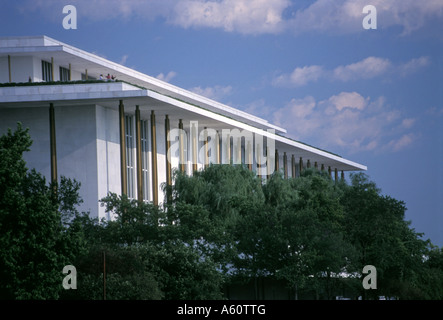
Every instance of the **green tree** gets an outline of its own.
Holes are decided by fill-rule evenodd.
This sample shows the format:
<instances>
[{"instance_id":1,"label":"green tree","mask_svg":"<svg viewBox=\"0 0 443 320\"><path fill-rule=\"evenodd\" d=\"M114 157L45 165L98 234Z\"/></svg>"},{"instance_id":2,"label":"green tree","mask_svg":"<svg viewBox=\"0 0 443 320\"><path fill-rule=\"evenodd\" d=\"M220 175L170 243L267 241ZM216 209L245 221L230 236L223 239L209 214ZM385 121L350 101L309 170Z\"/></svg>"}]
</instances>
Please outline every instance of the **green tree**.
<instances>
[{"instance_id":1,"label":"green tree","mask_svg":"<svg viewBox=\"0 0 443 320\"><path fill-rule=\"evenodd\" d=\"M345 188L344 196L342 198L342 203L345 208L345 226L347 238L354 246L358 252L358 258L353 261L354 270L361 271L365 265L374 265L377 270L377 290L366 290L360 289L360 295L367 298L376 298L380 296L387 296L401 298L413 298L415 295L412 290L415 286L423 265L423 258L426 253L427 242L421 239L422 235L415 232L410 226L410 222L405 220L405 214L406 208L404 202L382 195L380 190L374 182L370 181L366 174L360 173L351 175L351 185Z\"/></svg>"},{"instance_id":2,"label":"green tree","mask_svg":"<svg viewBox=\"0 0 443 320\"><path fill-rule=\"evenodd\" d=\"M309 169L304 171L300 177L288 180L286 190L291 196L284 196L289 201L281 201L286 205L278 207L271 202L271 207L279 209L281 215L282 239L286 245L281 252L281 266L279 270L278 277L286 280L291 287L297 290L314 291L319 299L321 294L326 299L332 298L340 273L347 268L349 261L355 254L352 247L344 238L343 219L343 209L339 201L341 192L335 183L325 174L315 169ZM277 196L276 191L280 189L269 183L269 192Z\"/></svg>"},{"instance_id":3,"label":"green tree","mask_svg":"<svg viewBox=\"0 0 443 320\"><path fill-rule=\"evenodd\" d=\"M75 262L78 274L78 292L71 292L65 297L71 299L103 299L103 281L104 265L103 254L106 254L106 299L212 299L221 298L222 278L211 258L202 256L200 251L190 242L185 242L181 239L189 237L185 229L174 223L176 214L172 206L168 211L149 203L145 203L129 199L125 195L121 196L111 193L101 201L108 212L112 213L114 218L109 221L100 221L94 220L85 215L77 218L88 244L88 248L86 252L78 256ZM189 216L200 216L195 212L198 207L182 208L178 205L178 212L189 211Z\"/></svg>"},{"instance_id":4,"label":"green tree","mask_svg":"<svg viewBox=\"0 0 443 320\"><path fill-rule=\"evenodd\" d=\"M148 251L144 251L146 255L146 260L150 265L160 284L161 289L164 293L164 299L169 300L210 300L222 298L222 287L224 279L213 260L209 256L203 257L197 249L178 239L174 240L172 239L155 245L154 250Z\"/></svg>"},{"instance_id":5,"label":"green tree","mask_svg":"<svg viewBox=\"0 0 443 320\"><path fill-rule=\"evenodd\" d=\"M236 248L237 239L234 231L240 218L240 213L245 207L254 208L256 203L263 203L264 198L261 186L261 180L243 166L219 165L211 165L204 170L195 172L192 176L187 176L181 173L177 172L175 176L173 190L173 204L168 210L168 216L173 215L176 227L186 233L190 238L185 239L188 243L198 247L202 254L210 256L220 267L225 273L230 271L232 260L237 255Z\"/></svg>"},{"instance_id":6,"label":"green tree","mask_svg":"<svg viewBox=\"0 0 443 320\"><path fill-rule=\"evenodd\" d=\"M68 290L63 292L62 299L103 300L101 299L114 300L157 300L163 298L163 293L154 274L150 271L151 267L145 259L146 251L154 249L143 246L116 246L111 244L95 243L90 238L88 249L84 252L76 257L75 264L77 271L77 290Z\"/></svg>"},{"instance_id":7,"label":"green tree","mask_svg":"<svg viewBox=\"0 0 443 320\"><path fill-rule=\"evenodd\" d=\"M428 252L425 258L425 262L423 266L422 272L419 279L417 287L418 294L416 298L431 300L443 300L443 249L433 245L430 245Z\"/></svg>"},{"instance_id":8,"label":"green tree","mask_svg":"<svg viewBox=\"0 0 443 320\"><path fill-rule=\"evenodd\" d=\"M72 182L66 178L60 186L61 191L56 197L53 192L54 189L47 184L44 177L34 170L28 170L22 154L30 149L32 141L28 132L19 122L14 133L10 128L6 134L0 137L0 286L0 297L4 299L57 299L62 289L62 284L63 277L62 270L65 265L70 264L70 260L79 248L79 243L71 238L73 230L69 233L62 223L61 210L61 203L67 204L63 210L68 209L68 199L64 197L71 188Z\"/></svg>"},{"instance_id":9,"label":"green tree","mask_svg":"<svg viewBox=\"0 0 443 320\"><path fill-rule=\"evenodd\" d=\"M297 179L284 179L280 173L274 173L266 182L243 166L213 165L190 176L175 172L173 186L164 187L171 196L164 208L111 193L101 203L114 217L110 221L91 219L87 213L78 212L80 183L62 176L57 186L48 185L42 175L27 168L22 156L33 144L27 131L19 123L14 133L10 130L0 138L0 297L6 299L103 299L104 279L106 279L106 299L222 299L222 286L237 278L256 283L256 298L258 298L258 278L266 277L284 280L297 297L298 293L314 293L316 298L329 299L336 295L338 286L344 285L358 296L373 298L383 295L406 299L443 299L443 251L420 237L405 219L406 206L403 202L383 194L365 174L351 174L351 184L335 182L326 174L314 169L305 170ZM377 268L377 290L363 290L360 277L343 278L341 274L361 274L363 267L370 264ZM78 290L62 290L63 268L68 263L77 267Z\"/></svg>"}]
</instances>

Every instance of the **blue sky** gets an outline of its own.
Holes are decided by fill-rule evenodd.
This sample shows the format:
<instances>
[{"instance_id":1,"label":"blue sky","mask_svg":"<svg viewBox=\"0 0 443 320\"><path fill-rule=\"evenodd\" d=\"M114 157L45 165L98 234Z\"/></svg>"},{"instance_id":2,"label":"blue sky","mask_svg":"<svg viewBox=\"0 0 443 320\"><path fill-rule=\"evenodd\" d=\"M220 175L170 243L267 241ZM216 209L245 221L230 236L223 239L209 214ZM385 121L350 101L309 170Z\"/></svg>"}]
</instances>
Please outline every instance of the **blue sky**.
<instances>
[{"instance_id":1,"label":"blue sky","mask_svg":"<svg viewBox=\"0 0 443 320\"><path fill-rule=\"evenodd\" d=\"M443 247L443 1L439 0L351 0L328 1L322 0L219 0L215 1L195 0L70 0L24 0L12 1L0 0L0 36L46 35L171 83L264 118L287 129L288 136L341 155L348 159L367 165L370 178L381 188L383 193L405 202L408 209L406 216L417 232L423 232L436 245ZM62 8L69 3L77 8L77 29L64 30ZM362 21L369 13L361 13L366 4L376 7L377 29L363 29Z\"/></svg>"}]
</instances>

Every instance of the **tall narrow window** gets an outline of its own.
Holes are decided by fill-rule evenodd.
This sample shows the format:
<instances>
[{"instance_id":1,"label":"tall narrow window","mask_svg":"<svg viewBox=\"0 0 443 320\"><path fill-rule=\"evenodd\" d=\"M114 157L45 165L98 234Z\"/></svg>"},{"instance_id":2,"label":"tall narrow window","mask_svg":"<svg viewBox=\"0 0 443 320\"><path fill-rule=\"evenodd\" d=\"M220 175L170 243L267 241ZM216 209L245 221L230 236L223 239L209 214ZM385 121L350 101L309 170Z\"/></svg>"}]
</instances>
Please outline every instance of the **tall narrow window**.
<instances>
[{"instance_id":1,"label":"tall narrow window","mask_svg":"<svg viewBox=\"0 0 443 320\"><path fill-rule=\"evenodd\" d=\"M42 60L42 80L47 82L52 81L53 81L52 76L52 63L45 61Z\"/></svg>"},{"instance_id":2,"label":"tall narrow window","mask_svg":"<svg viewBox=\"0 0 443 320\"><path fill-rule=\"evenodd\" d=\"M65 82L69 81L69 71L70 73L69 69L62 67L59 68L60 77L60 81Z\"/></svg>"},{"instance_id":3,"label":"tall narrow window","mask_svg":"<svg viewBox=\"0 0 443 320\"><path fill-rule=\"evenodd\" d=\"M149 147L148 140L148 121L142 119L141 124L141 137L142 165L143 187L142 186L143 192L143 201L149 201L149 182L149 166L148 145Z\"/></svg>"},{"instance_id":4,"label":"tall narrow window","mask_svg":"<svg viewBox=\"0 0 443 320\"><path fill-rule=\"evenodd\" d=\"M127 195L129 199L134 199L135 197L134 183L135 179L135 167L134 162L135 164L134 149L134 135L133 120L133 116L125 116L125 126L126 148L126 154L127 176Z\"/></svg>"}]
</instances>

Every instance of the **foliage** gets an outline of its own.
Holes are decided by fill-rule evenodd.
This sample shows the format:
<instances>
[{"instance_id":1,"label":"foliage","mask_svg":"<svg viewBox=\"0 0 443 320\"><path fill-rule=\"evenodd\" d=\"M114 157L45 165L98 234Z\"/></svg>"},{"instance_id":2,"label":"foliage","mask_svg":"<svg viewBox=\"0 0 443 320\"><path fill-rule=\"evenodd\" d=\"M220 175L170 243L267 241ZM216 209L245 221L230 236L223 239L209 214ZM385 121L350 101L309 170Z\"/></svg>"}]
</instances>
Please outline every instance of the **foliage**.
<instances>
[{"instance_id":1,"label":"foliage","mask_svg":"<svg viewBox=\"0 0 443 320\"><path fill-rule=\"evenodd\" d=\"M212 165L189 176L175 171L173 185L164 188L171 195L162 207L111 193L100 202L113 217L110 221L92 219L87 212L78 212L82 200L79 195L80 183L62 176L58 185L50 185L36 170L28 170L22 156L33 144L27 131L19 123L15 132L9 130L0 140L0 299L98 299L120 300L129 299L222 299L224 287L237 280L255 284L255 297L259 298L259 279L268 278L283 281L296 298L332 299L344 289L351 298L376 299L381 296L403 299L443 299L443 250L422 239L405 219L406 204L385 194L363 173L351 174L350 183L332 180L326 173L313 169L304 170L301 176L294 179L284 179L278 171L264 181L245 167L238 165ZM63 290L61 283L64 276L61 271L69 263L77 268L77 290ZM377 271L377 290L364 290L362 286L362 270L365 265L374 265Z\"/></svg>"},{"instance_id":2,"label":"foliage","mask_svg":"<svg viewBox=\"0 0 443 320\"><path fill-rule=\"evenodd\" d=\"M105 298L108 300L144 300L161 299L163 295L154 276L149 270L144 257L142 255L141 248L133 246L129 247L113 247L100 244L90 245L89 249L83 254L78 256L75 262L78 275L77 290L73 290L63 291L62 299L75 299L100 300Z\"/></svg>"},{"instance_id":3,"label":"foliage","mask_svg":"<svg viewBox=\"0 0 443 320\"><path fill-rule=\"evenodd\" d=\"M168 207L168 216L173 216L175 224L178 230L188 236L182 239L198 247L202 254L209 255L219 264L221 269L226 273L230 272L231 261L238 253L235 247L238 240L234 231L239 222L242 210L246 207L254 207L258 204L263 203L264 199L260 180L251 172L240 166L221 165L217 166L211 165L203 171L196 172L190 177L178 172L175 173L175 183L173 189L173 204Z\"/></svg>"},{"instance_id":4,"label":"foliage","mask_svg":"<svg viewBox=\"0 0 443 320\"><path fill-rule=\"evenodd\" d=\"M103 273L106 272L106 299L212 299L221 298L221 285L222 277L217 271L216 266L209 257L203 260L198 249L179 239L183 233L173 223L169 223L165 212L150 203L144 203L111 193L101 201L106 209L114 214L114 219L110 221L101 221L93 220L84 215L77 218L83 229L89 247L85 254L78 256L75 262L79 276L78 286L83 288L77 292L69 292L63 297L69 299L100 299L104 297Z\"/></svg>"},{"instance_id":5,"label":"foliage","mask_svg":"<svg viewBox=\"0 0 443 320\"><path fill-rule=\"evenodd\" d=\"M0 138L0 285L0 297L8 299L54 299L58 298L61 288L60 284L63 278L62 270L65 265L69 264L69 259L79 251L80 246L75 235L74 228L68 231L61 223L60 204L64 204L63 210L68 210L68 201L65 195L71 192L72 181L62 180L59 194L54 197L53 188L46 183L45 178L34 170L28 170L22 156L24 152L29 151L32 142L27 129L23 129L19 122L14 133L10 130Z\"/></svg>"},{"instance_id":6,"label":"foliage","mask_svg":"<svg viewBox=\"0 0 443 320\"><path fill-rule=\"evenodd\" d=\"M422 240L420 235L410 228L410 222L405 220L405 214L406 208L403 202L381 194L375 183L371 182L365 174L360 173L351 175L351 186L346 187L342 200L345 210L345 227L347 239L358 250L358 257L354 260L353 265L356 270L361 270L366 265L373 265L377 267L378 290L374 291L360 290L361 295L373 298L377 296L385 296L401 298L419 298L410 292L408 287L413 288L416 284L418 275L423 272L423 258L426 254L428 241Z\"/></svg>"}]
</instances>

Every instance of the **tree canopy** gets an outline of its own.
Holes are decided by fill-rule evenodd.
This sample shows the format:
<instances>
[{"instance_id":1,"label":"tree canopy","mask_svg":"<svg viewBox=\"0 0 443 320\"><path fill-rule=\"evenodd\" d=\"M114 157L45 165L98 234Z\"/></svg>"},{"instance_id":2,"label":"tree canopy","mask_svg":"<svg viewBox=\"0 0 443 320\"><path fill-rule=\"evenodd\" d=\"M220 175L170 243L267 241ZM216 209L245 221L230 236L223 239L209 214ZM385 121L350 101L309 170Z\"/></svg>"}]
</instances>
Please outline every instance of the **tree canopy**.
<instances>
[{"instance_id":1,"label":"tree canopy","mask_svg":"<svg viewBox=\"0 0 443 320\"><path fill-rule=\"evenodd\" d=\"M28 170L22 156L24 152L28 151L32 143L28 130L23 128L19 122L15 131L10 130L4 135L0 137L0 284L0 297L8 299L57 299L62 289L60 284L63 278L62 270L65 265L69 264L69 260L81 250L81 245L75 235L74 228L66 228L62 223L62 213L66 213L78 202L77 198L71 203L66 202L71 194L76 194L77 190L72 189L72 181L62 180L60 191L55 196L53 187L48 184L43 176L34 170Z\"/></svg>"},{"instance_id":2,"label":"tree canopy","mask_svg":"<svg viewBox=\"0 0 443 320\"><path fill-rule=\"evenodd\" d=\"M191 175L175 172L172 186L164 186L169 200L159 206L111 193L100 201L114 218L100 221L77 209L82 201L79 195L81 185L74 179L62 177L56 186L49 184L41 174L27 168L22 155L33 145L28 131L18 124L15 131L10 130L0 138L0 299L221 299L227 297L226 290L233 284L254 284L255 298L259 298L259 279L275 279L291 292L291 298L332 299L344 292L351 298L376 299L381 296L403 299L443 299L443 251L414 230L405 218L406 204L383 193L365 173L350 174L350 182L332 180L328 174L315 169L304 170L300 177L285 179L278 171L265 180L240 165L212 165ZM362 268L371 264L377 269L377 290L365 290L362 286ZM77 290L63 290L64 265L75 265L77 272Z\"/></svg>"}]
</instances>

